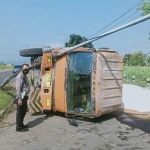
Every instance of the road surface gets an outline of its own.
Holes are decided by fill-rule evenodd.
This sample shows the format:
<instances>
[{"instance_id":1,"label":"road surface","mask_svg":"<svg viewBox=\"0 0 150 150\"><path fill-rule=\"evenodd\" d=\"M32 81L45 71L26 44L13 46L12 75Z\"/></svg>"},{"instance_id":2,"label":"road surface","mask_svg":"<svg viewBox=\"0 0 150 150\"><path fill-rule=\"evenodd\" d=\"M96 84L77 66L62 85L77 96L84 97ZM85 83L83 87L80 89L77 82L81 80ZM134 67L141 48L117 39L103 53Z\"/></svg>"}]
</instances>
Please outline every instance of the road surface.
<instances>
[{"instance_id":1,"label":"road surface","mask_svg":"<svg viewBox=\"0 0 150 150\"><path fill-rule=\"evenodd\" d=\"M31 116L29 112L25 118L25 123L28 123L29 127L29 131L23 133L19 133L15 131L15 117L16 109L6 117L0 124L0 150L30 150L28 149L35 150L143 150L150 150L150 120L143 120L139 119L127 114L112 113L108 115L105 115L95 119L85 120L77 120L79 126L77 127L73 126L68 123L67 119L64 114L58 114L54 113L50 116L38 115ZM2 81L7 75L11 75L12 73L10 70L5 72L0 72L0 80Z\"/></svg>"},{"instance_id":2,"label":"road surface","mask_svg":"<svg viewBox=\"0 0 150 150\"><path fill-rule=\"evenodd\" d=\"M37 115L31 116L28 112L24 122L29 124L29 131L23 133L19 133L15 131L15 115L16 111L14 111L1 123L0 134L0 140L1 150L30 150L28 149L37 150L143 150L150 150L150 121L143 121L124 114L123 115L116 113L111 114L102 116L98 118L91 120L83 121L85 120L77 120L79 125L78 127L73 126L69 124L65 115L61 114L52 114L51 116L47 117L43 115Z\"/></svg>"},{"instance_id":3,"label":"road surface","mask_svg":"<svg viewBox=\"0 0 150 150\"><path fill-rule=\"evenodd\" d=\"M12 73L13 75L12 70L8 70L4 71L0 71L0 85L6 77L12 75Z\"/></svg>"}]
</instances>

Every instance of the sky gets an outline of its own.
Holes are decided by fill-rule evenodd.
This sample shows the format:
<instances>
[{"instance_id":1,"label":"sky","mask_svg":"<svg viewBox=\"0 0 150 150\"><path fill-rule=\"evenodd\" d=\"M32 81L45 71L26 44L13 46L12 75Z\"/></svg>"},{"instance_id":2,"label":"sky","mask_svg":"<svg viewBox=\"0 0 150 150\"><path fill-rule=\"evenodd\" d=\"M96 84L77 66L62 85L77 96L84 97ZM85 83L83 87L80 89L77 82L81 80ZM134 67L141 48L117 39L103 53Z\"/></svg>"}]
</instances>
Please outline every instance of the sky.
<instances>
[{"instance_id":1,"label":"sky","mask_svg":"<svg viewBox=\"0 0 150 150\"><path fill-rule=\"evenodd\" d=\"M20 64L29 62L29 58L19 56L19 50L26 48L42 47L46 46L50 46L54 48L64 47L64 43L68 41L70 34L78 34L85 37L90 38L97 36L118 26L125 24L130 21L141 17L141 11L136 10L137 6L136 5L142 1L140 0L23 0L0 0L0 62L16 64ZM123 55L129 53L133 53L141 51L144 53L150 53L150 33L150 19L146 21L131 27L115 33L93 42L95 48L107 47ZM103 30L99 32L98 31L112 22L125 13L126 14L115 22ZM125 12L130 11L127 13Z\"/></svg>"}]
</instances>

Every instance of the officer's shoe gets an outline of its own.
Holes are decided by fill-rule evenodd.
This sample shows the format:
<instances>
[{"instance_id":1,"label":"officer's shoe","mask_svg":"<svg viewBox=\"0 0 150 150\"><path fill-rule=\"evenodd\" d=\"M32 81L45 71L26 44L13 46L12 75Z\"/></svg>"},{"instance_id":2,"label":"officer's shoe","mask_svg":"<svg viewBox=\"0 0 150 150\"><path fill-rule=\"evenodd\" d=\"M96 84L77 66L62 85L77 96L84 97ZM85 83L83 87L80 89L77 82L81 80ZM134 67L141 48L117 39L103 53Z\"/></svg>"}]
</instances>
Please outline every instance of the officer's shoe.
<instances>
[{"instance_id":1,"label":"officer's shoe","mask_svg":"<svg viewBox=\"0 0 150 150\"><path fill-rule=\"evenodd\" d=\"M28 125L24 125L23 123L22 128L26 129L24 128L28 128Z\"/></svg>"},{"instance_id":2,"label":"officer's shoe","mask_svg":"<svg viewBox=\"0 0 150 150\"><path fill-rule=\"evenodd\" d=\"M27 129L20 127L16 127L16 132L24 132L29 131Z\"/></svg>"}]
</instances>

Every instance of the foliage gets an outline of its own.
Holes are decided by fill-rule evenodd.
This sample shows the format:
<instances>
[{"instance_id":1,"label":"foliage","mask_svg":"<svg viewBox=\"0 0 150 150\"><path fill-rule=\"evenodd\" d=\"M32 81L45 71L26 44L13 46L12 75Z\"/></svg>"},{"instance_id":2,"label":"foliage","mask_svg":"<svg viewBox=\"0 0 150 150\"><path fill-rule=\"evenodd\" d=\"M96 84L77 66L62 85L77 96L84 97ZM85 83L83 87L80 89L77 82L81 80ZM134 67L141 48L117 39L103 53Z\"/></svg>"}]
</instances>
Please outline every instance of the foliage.
<instances>
[{"instance_id":1,"label":"foliage","mask_svg":"<svg viewBox=\"0 0 150 150\"><path fill-rule=\"evenodd\" d=\"M146 59L147 65L148 66L150 66L150 57L149 55Z\"/></svg>"},{"instance_id":2,"label":"foliage","mask_svg":"<svg viewBox=\"0 0 150 150\"><path fill-rule=\"evenodd\" d=\"M146 0L138 6L137 10L141 10L142 12L142 14L140 15L144 16L150 14L150 0ZM150 39L150 38L149 37L149 39Z\"/></svg>"},{"instance_id":3,"label":"foliage","mask_svg":"<svg viewBox=\"0 0 150 150\"><path fill-rule=\"evenodd\" d=\"M149 61L147 58L146 54L142 53L142 51L137 52L132 54L130 54L132 53L124 55L123 60L124 65L133 66L146 66L147 64L147 59Z\"/></svg>"},{"instance_id":4,"label":"foliage","mask_svg":"<svg viewBox=\"0 0 150 150\"><path fill-rule=\"evenodd\" d=\"M144 87L148 86L147 85L147 78L150 78L150 67L144 66L123 66L123 74L127 76L126 77L124 81L124 83L128 83L133 84ZM133 75L135 77L134 80L132 79Z\"/></svg>"},{"instance_id":5,"label":"foliage","mask_svg":"<svg viewBox=\"0 0 150 150\"><path fill-rule=\"evenodd\" d=\"M68 37L70 38L69 42L67 42L65 43L65 47L71 47L81 43L88 40L88 39L83 36L83 37L80 35L72 34ZM86 47L93 48L93 44L91 43L87 43L89 44L86 44L82 47Z\"/></svg>"},{"instance_id":6,"label":"foliage","mask_svg":"<svg viewBox=\"0 0 150 150\"><path fill-rule=\"evenodd\" d=\"M132 55L131 56L131 60L130 58L131 62L131 65L134 66L145 66L146 64L145 58L145 54L140 51L141 52L135 53Z\"/></svg>"},{"instance_id":7,"label":"foliage","mask_svg":"<svg viewBox=\"0 0 150 150\"><path fill-rule=\"evenodd\" d=\"M0 65L0 70L8 69L12 69L13 67L13 65Z\"/></svg>"},{"instance_id":8,"label":"foliage","mask_svg":"<svg viewBox=\"0 0 150 150\"><path fill-rule=\"evenodd\" d=\"M131 63L130 59L132 55L133 54L125 54L123 57L123 64L126 65L130 65L130 61Z\"/></svg>"},{"instance_id":9,"label":"foliage","mask_svg":"<svg viewBox=\"0 0 150 150\"><path fill-rule=\"evenodd\" d=\"M150 13L150 0L146 0L138 6L137 10L142 10L142 16L146 15Z\"/></svg>"},{"instance_id":10,"label":"foliage","mask_svg":"<svg viewBox=\"0 0 150 150\"><path fill-rule=\"evenodd\" d=\"M0 90L0 111L8 107L8 106L11 102L12 98L13 100L14 95L14 91L6 92L2 90Z\"/></svg>"},{"instance_id":11,"label":"foliage","mask_svg":"<svg viewBox=\"0 0 150 150\"><path fill-rule=\"evenodd\" d=\"M126 83L134 84L145 87L146 85L147 87L147 78L150 78L150 56L146 54L145 54L141 51L138 52L131 54L132 53L124 55L123 60L124 65L123 68L123 75L124 73L126 75L126 79L123 81ZM134 83L132 80L132 76L136 76L135 77Z\"/></svg>"}]
</instances>

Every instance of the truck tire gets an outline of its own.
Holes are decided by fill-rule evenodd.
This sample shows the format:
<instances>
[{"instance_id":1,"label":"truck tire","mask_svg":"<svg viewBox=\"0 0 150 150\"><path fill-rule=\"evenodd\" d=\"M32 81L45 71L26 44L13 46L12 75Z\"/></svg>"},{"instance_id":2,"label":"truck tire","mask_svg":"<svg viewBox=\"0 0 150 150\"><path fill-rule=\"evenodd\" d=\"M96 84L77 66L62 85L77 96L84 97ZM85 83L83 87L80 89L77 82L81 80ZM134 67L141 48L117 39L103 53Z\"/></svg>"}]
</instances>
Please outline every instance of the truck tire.
<instances>
[{"instance_id":1,"label":"truck tire","mask_svg":"<svg viewBox=\"0 0 150 150\"><path fill-rule=\"evenodd\" d=\"M40 56L44 55L43 54L43 52L42 48L31 48L27 49L24 49L20 50L20 56L27 57Z\"/></svg>"}]
</instances>

